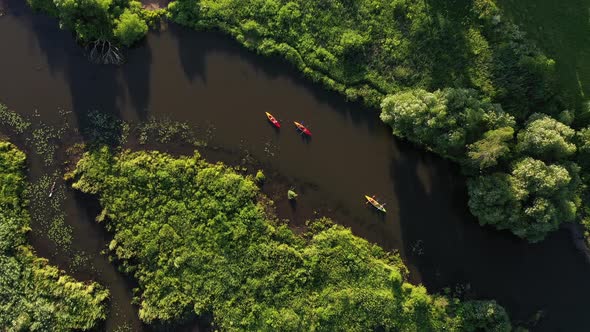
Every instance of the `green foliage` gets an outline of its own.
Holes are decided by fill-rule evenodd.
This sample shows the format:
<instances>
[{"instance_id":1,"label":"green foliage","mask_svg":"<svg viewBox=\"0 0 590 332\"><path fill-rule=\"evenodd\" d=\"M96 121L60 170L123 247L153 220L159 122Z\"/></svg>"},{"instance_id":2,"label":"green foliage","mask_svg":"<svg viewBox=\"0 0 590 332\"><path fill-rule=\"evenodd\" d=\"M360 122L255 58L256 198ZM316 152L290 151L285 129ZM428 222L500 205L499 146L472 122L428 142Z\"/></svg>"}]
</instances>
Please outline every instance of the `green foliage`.
<instances>
[{"instance_id":1,"label":"green foliage","mask_svg":"<svg viewBox=\"0 0 590 332\"><path fill-rule=\"evenodd\" d=\"M407 270L397 255L390 254L354 235L349 230L325 220L310 223L312 231L305 236L296 235L285 225L267 219L263 203L257 203L258 189L251 177L243 177L224 165L205 163L198 154L176 158L155 151L129 152L113 155L106 147L85 154L70 177L74 179L73 187L88 193L98 194L103 210L101 219L115 235L109 247L122 269L137 279L140 316L144 322L179 323L201 314L212 314L216 328L228 331L367 331L378 329L406 331L462 330L471 331L483 326L492 326L506 332L511 328L506 314L492 302L484 313L457 301L427 294L424 287L411 285L406 280Z\"/></svg>"},{"instance_id":2,"label":"green foliage","mask_svg":"<svg viewBox=\"0 0 590 332\"><path fill-rule=\"evenodd\" d=\"M117 19L116 24L114 31L114 35L122 44L126 46L130 46L138 40L144 37L148 31L148 27L145 21L137 14L132 12L128 9L126 9L121 16Z\"/></svg>"},{"instance_id":3,"label":"green foliage","mask_svg":"<svg viewBox=\"0 0 590 332\"><path fill-rule=\"evenodd\" d=\"M57 17L61 27L73 31L79 41L87 43L99 40L112 41L128 46L140 39L147 33L148 28L147 24L148 20L153 21L154 17L162 14L159 12L155 14L143 13L140 2L133 0L28 0L29 5L33 8Z\"/></svg>"},{"instance_id":4,"label":"green foliage","mask_svg":"<svg viewBox=\"0 0 590 332\"><path fill-rule=\"evenodd\" d=\"M586 127L579 130L576 134L576 143L578 151L578 160L584 168L590 167L590 127Z\"/></svg>"},{"instance_id":5,"label":"green foliage","mask_svg":"<svg viewBox=\"0 0 590 332\"><path fill-rule=\"evenodd\" d=\"M294 190L290 189L287 192L287 196L289 200L295 200L298 196L298 195Z\"/></svg>"},{"instance_id":6,"label":"green foliage","mask_svg":"<svg viewBox=\"0 0 590 332\"><path fill-rule=\"evenodd\" d=\"M0 125L4 125L9 127L13 129L16 133L21 134L30 127L31 123L25 119L17 113L13 111L8 109L5 105L0 103Z\"/></svg>"},{"instance_id":7,"label":"green foliage","mask_svg":"<svg viewBox=\"0 0 590 332\"><path fill-rule=\"evenodd\" d=\"M468 146L468 151L467 155L469 159L470 164L482 170L486 168L496 166L499 160L507 155L510 151L510 142L513 138L514 134L514 129L511 127L504 127L497 129L485 132L482 139Z\"/></svg>"},{"instance_id":8,"label":"green foliage","mask_svg":"<svg viewBox=\"0 0 590 332\"><path fill-rule=\"evenodd\" d=\"M29 216L27 212L23 195L25 179L23 170L26 156L10 143L0 141L0 270L2 274L0 278L0 331L54 331L87 330L94 328L98 321L106 318L105 302L108 297L108 291L96 283L81 283L64 274L54 267L49 265L46 259L36 257L30 246L26 244L25 234L29 228Z\"/></svg>"},{"instance_id":9,"label":"green foliage","mask_svg":"<svg viewBox=\"0 0 590 332\"><path fill-rule=\"evenodd\" d=\"M264 183L266 179L266 177L263 172L262 170L258 170L255 176L255 181L260 184Z\"/></svg>"},{"instance_id":10,"label":"green foliage","mask_svg":"<svg viewBox=\"0 0 590 332\"><path fill-rule=\"evenodd\" d=\"M498 128L514 126L514 119L506 113L497 105L481 100L476 91L464 89L452 89L438 90L433 93L420 89L416 89L385 97L381 105L382 109L381 119L392 127L394 134L424 145L430 149L445 156L459 160L465 156L466 145L477 141L481 133Z\"/></svg>"},{"instance_id":11,"label":"green foliage","mask_svg":"<svg viewBox=\"0 0 590 332\"><path fill-rule=\"evenodd\" d=\"M533 242L541 241L548 232L557 229L560 223L573 221L576 215L576 211L580 204L579 189L579 168L576 164L560 165L548 165L541 161L528 157L514 163L510 174L496 173L470 179L468 183L470 196L469 205L473 214L478 217L481 225L490 224L500 229L509 229L518 236L528 239Z\"/></svg>"},{"instance_id":12,"label":"green foliage","mask_svg":"<svg viewBox=\"0 0 590 332\"><path fill-rule=\"evenodd\" d=\"M472 331L486 331L490 332L511 330L510 322L502 318L506 316L505 309L492 301L472 301L466 303L462 308L461 315L464 321L464 329Z\"/></svg>"},{"instance_id":13,"label":"green foliage","mask_svg":"<svg viewBox=\"0 0 590 332\"><path fill-rule=\"evenodd\" d=\"M576 152L576 147L573 141L575 131L566 125L546 115L535 113L530 117L526 126L523 130L518 133L516 149L521 153L545 160L556 160L563 159L572 155Z\"/></svg>"},{"instance_id":14,"label":"green foliage","mask_svg":"<svg viewBox=\"0 0 590 332\"><path fill-rule=\"evenodd\" d=\"M351 99L361 99L377 107L385 94L398 92L408 88L423 88L431 91L448 87L475 88L496 101L509 101L508 108L526 112L540 103L554 104L553 94L547 92L549 84L541 77L550 76L552 61L543 56L536 48L526 42L515 26L503 20L493 2L485 0L477 0L447 3L403 0L386 2L369 0L339 1L300 0L296 1L258 0L176 0L168 6L168 15L174 22L200 29L220 29L233 36L244 45L266 55L281 55L298 67L304 74Z\"/></svg>"}]
</instances>

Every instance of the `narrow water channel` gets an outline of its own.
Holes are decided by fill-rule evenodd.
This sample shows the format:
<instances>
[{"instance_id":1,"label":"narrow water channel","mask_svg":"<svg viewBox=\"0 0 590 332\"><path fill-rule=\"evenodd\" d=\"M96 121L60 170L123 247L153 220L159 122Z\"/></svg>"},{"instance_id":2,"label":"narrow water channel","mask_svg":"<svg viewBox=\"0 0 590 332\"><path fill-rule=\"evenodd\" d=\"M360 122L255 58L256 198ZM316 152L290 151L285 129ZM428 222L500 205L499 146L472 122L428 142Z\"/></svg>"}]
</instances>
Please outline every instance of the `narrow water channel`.
<instances>
[{"instance_id":1,"label":"narrow water channel","mask_svg":"<svg viewBox=\"0 0 590 332\"><path fill-rule=\"evenodd\" d=\"M69 32L59 31L56 20L31 13L22 0L0 0L0 8L5 14L0 20L0 101L21 114L32 115L36 110L47 122L59 120L59 108L71 110L78 125L83 125L86 113L93 110L111 113L126 121L141 121L153 116L186 122L211 133L210 145L240 154L249 154L273 174L278 174L301 195L297 207L288 206L285 197L275 197L280 217L298 222L313 215L313 210L327 213L359 235L386 248L399 250L411 271L411 281L425 284L430 291L441 291L447 287L473 298L494 299L507 308L515 321L523 323L541 311L542 318L533 331L589 331L590 324L585 305L590 295L590 265L573 244L567 230L557 231L541 244L529 245L507 233L480 227L468 211L464 181L455 165L393 137L389 129L379 121L377 112L358 105L307 81L288 65L277 59L264 58L248 52L229 38L217 33L194 32L171 24L162 32L149 33L147 40L127 53L127 64L119 67L90 65ZM114 307L106 329L111 330L123 321L135 330L141 328L129 303L131 292L127 281L99 254L108 236L93 220L96 208L86 200L67 190L67 222L74 226L74 246L93 254L92 267L77 277L95 279L111 288ZM374 194L387 203L388 212L384 217L364 204L364 194ZM304 140L293 130L292 121L303 121L313 132L312 140ZM33 232L32 241L40 255L49 256L50 247ZM264 111L272 112L284 125L276 132L265 119ZM30 177L34 178L44 171L42 165L32 165ZM68 266L58 257L48 257L55 265Z\"/></svg>"}]
</instances>

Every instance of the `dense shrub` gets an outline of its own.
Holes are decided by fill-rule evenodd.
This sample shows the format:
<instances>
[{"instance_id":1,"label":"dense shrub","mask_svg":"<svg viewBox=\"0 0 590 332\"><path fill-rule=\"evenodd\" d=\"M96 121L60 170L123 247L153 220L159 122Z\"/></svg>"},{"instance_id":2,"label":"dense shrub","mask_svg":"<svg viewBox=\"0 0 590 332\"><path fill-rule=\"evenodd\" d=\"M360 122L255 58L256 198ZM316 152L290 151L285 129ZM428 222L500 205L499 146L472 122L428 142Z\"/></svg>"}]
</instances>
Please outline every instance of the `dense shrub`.
<instances>
[{"instance_id":1,"label":"dense shrub","mask_svg":"<svg viewBox=\"0 0 590 332\"><path fill-rule=\"evenodd\" d=\"M481 139L474 143L469 145L467 155L468 159L466 163L471 167L477 168L480 170L495 166L503 159L507 157L511 151L510 147L510 143L514 135L514 129L511 127L502 127L497 129L486 131Z\"/></svg>"},{"instance_id":2,"label":"dense shrub","mask_svg":"<svg viewBox=\"0 0 590 332\"><path fill-rule=\"evenodd\" d=\"M132 12L128 9L126 9L121 16L117 19L115 28L113 32L115 37L125 46L130 46L138 40L142 38L148 32L148 27L145 21L137 14Z\"/></svg>"},{"instance_id":3,"label":"dense shrub","mask_svg":"<svg viewBox=\"0 0 590 332\"><path fill-rule=\"evenodd\" d=\"M96 326L98 321L106 318L105 302L109 292L96 283L81 283L48 264L47 260L36 256L30 246L26 244L25 234L29 229L29 216L26 209L23 193L25 184L24 169L25 155L9 143L0 141L0 317L0 331L54 331L89 330Z\"/></svg>"},{"instance_id":4,"label":"dense shrub","mask_svg":"<svg viewBox=\"0 0 590 332\"><path fill-rule=\"evenodd\" d=\"M262 203L255 202L259 192L253 178L240 176L222 164L208 164L197 155L176 158L157 152L124 152L115 156L105 148L85 154L72 174L74 188L98 195L104 210L100 218L115 235L109 247L122 269L136 278L139 284L138 299L141 319L146 322L181 322L195 315L212 313L216 327L230 331L368 331L377 329L406 331L475 330L484 326L507 332L511 326L504 310L493 302L476 302L465 304L452 299L427 294L424 287L411 285L406 280L406 269L398 256L384 252L381 248L353 235L349 230L325 220L316 221L304 236L294 234L287 226L269 218Z\"/></svg>"}]
</instances>

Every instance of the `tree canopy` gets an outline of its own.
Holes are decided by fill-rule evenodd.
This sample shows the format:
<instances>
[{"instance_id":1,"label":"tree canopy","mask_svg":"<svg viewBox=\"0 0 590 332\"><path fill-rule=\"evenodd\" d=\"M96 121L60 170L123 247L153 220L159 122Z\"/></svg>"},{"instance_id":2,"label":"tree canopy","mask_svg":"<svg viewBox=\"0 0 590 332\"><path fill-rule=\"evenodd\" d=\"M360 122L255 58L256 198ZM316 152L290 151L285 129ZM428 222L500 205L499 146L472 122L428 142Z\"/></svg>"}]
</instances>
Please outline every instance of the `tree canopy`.
<instances>
[{"instance_id":1,"label":"tree canopy","mask_svg":"<svg viewBox=\"0 0 590 332\"><path fill-rule=\"evenodd\" d=\"M463 303L451 298L428 294L423 286L413 286L406 281L407 271L399 257L353 235L350 231L325 219L314 221L305 235L297 235L270 213L268 203L257 202L259 191L252 176L243 177L224 165L207 163L197 154L177 158L154 151L111 153L106 147L85 154L71 174L74 188L97 195L104 210L99 217L115 235L109 248L123 270L135 277L139 284L138 301L143 322L181 322L195 315L212 313L215 325L224 330L338 331L397 330L457 330L472 331L481 328L509 331L510 324L505 311L494 302L478 301Z\"/></svg>"},{"instance_id":2,"label":"tree canopy","mask_svg":"<svg viewBox=\"0 0 590 332\"><path fill-rule=\"evenodd\" d=\"M105 302L108 297L108 291L95 282L79 282L48 264L47 260L36 256L31 248L26 242L25 234L29 229L29 218L23 193L25 186L24 166L26 156L13 145L0 140L0 272L0 331L55 331L88 330L94 328L99 321L106 318Z\"/></svg>"},{"instance_id":3,"label":"tree canopy","mask_svg":"<svg viewBox=\"0 0 590 332\"><path fill-rule=\"evenodd\" d=\"M517 235L535 242L543 239L547 233L558 228L560 223L573 221L576 216L576 211L580 204L579 187L579 168L576 164L562 165L547 165L542 161L527 157L514 163L510 174L496 173L475 178L469 180L468 185L470 194L469 205L473 214L477 216L482 224L490 224L502 229L509 229Z\"/></svg>"},{"instance_id":4,"label":"tree canopy","mask_svg":"<svg viewBox=\"0 0 590 332\"><path fill-rule=\"evenodd\" d=\"M491 167L496 166L501 158L507 157L511 150L510 147L510 142L513 138L514 134L514 129L511 127L501 127L501 128L490 130L484 133L482 138L476 142L468 146L468 151L467 156L470 164L482 170Z\"/></svg>"},{"instance_id":5,"label":"tree canopy","mask_svg":"<svg viewBox=\"0 0 590 332\"><path fill-rule=\"evenodd\" d=\"M516 147L519 152L535 157L547 160L557 160L572 156L576 151L576 147L573 141L575 132L572 128L544 114L535 113L530 117L526 126L523 130L518 133L517 145Z\"/></svg>"},{"instance_id":6,"label":"tree canopy","mask_svg":"<svg viewBox=\"0 0 590 332\"><path fill-rule=\"evenodd\" d=\"M118 18L116 22L116 26L113 31L114 35L123 45L130 46L135 42L143 37L148 31L148 27L145 21L136 13L133 13L130 9L125 9L122 15Z\"/></svg>"},{"instance_id":7,"label":"tree canopy","mask_svg":"<svg viewBox=\"0 0 590 332\"><path fill-rule=\"evenodd\" d=\"M431 93L421 89L417 89L392 95L385 98L381 104L382 110L381 119L392 127L395 135L406 137L412 141L425 145L434 151L445 156L458 159L464 156L467 145L473 143L480 137L481 133L498 128L514 126L515 122L511 116L502 111L501 107L482 100L476 91L465 89L452 89L448 88Z\"/></svg>"},{"instance_id":8,"label":"tree canopy","mask_svg":"<svg viewBox=\"0 0 590 332\"><path fill-rule=\"evenodd\" d=\"M147 22L150 14L142 9L141 3L135 0L27 0L32 8L46 12L58 18L61 27L71 30L81 42L86 43L98 41L112 41L129 46L145 36L148 29Z\"/></svg>"}]
</instances>

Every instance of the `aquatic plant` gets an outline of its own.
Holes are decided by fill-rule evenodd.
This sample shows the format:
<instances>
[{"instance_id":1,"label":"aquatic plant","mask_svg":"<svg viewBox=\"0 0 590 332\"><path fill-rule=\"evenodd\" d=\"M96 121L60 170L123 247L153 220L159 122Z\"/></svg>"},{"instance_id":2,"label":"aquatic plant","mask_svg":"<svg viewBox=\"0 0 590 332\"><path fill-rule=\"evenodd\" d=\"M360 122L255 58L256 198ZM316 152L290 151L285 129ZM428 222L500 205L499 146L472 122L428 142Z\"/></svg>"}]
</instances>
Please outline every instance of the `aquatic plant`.
<instances>
[{"instance_id":1,"label":"aquatic plant","mask_svg":"<svg viewBox=\"0 0 590 332\"><path fill-rule=\"evenodd\" d=\"M30 121L25 120L22 116L15 112L11 110L5 105L0 103L0 125L8 126L18 134L24 133L31 125Z\"/></svg>"},{"instance_id":2,"label":"aquatic plant","mask_svg":"<svg viewBox=\"0 0 590 332\"><path fill-rule=\"evenodd\" d=\"M0 331L53 331L88 330L96 327L98 322L106 318L106 310L105 303L109 295L109 291L94 282L82 283L65 274L54 266L49 265L47 260L36 256L31 246L26 243L26 233L29 229L29 221L24 194L25 186L25 177L24 173L25 157L15 146L7 142L0 142L0 270L2 274L0 281Z\"/></svg>"},{"instance_id":3,"label":"aquatic plant","mask_svg":"<svg viewBox=\"0 0 590 332\"><path fill-rule=\"evenodd\" d=\"M65 187L58 171L54 171L53 173L40 175L42 176L27 183L25 196L29 203L30 218L37 231L43 234L49 240L55 244L56 248L65 253L70 253L72 238L72 227L65 223L64 202L65 204Z\"/></svg>"},{"instance_id":4,"label":"aquatic plant","mask_svg":"<svg viewBox=\"0 0 590 332\"><path fill-rule=\"evenodd\" d=\"M140 144L146 144L149 142L155 142L163 144L169 143L173 141L180 142L185 142L196 146L200 146L202 142L198 139L194 129L185 122L174 121L167 117L158 118L154 117L150 117L147 121L141 123L137 125L138 136Z\"/></svg>"},{"instance_id":5,"label":"aquatic plant","mask_svg":"<svg viewBox=\"0 0 590 332\"><path fill-rule=\"evenodd\" d=\"M255 176L255 181L260 184L263 184L265 182L266 178L266 177L262 170L258 170Z\"/></svg>"},{"instance_id":6,"label":"aquatic plant","mask_svg":"<svg viewBox=\"0 0 590 332\"><path fill-rule=\"evenodd\" d=\"M295 200L298 196L298 195L293 189L289 189L287 192L287 198L290 200Z\"/></svg>"},{"instance_id":7,"label":"aquatic plant","mask_svg":"<svg viewBox=\"0 0 590 332\"><path fill-rule=\"evenodd\" d=\"M130 125L126 122L118 118L113 115L95 110L93 110L87 114L87 123L83 125L81 132L85 138L89 147L94 147L106 144L112 146L120 146L126 143L130 132Z\"/></svg>"},{"instance_id":8,"label":"aquatic plant","mask_svg":"<svg viewBox=\"0 0 590 332\"><path fill-rule=\"evenodd\" d=\"M47 237L55 243L60 249L64 251L68 251L71 245L72 241L72 227L65 223L65 214L62 213L57 215L51 220L47 234Z\"/></svg>"}]
</instances>

